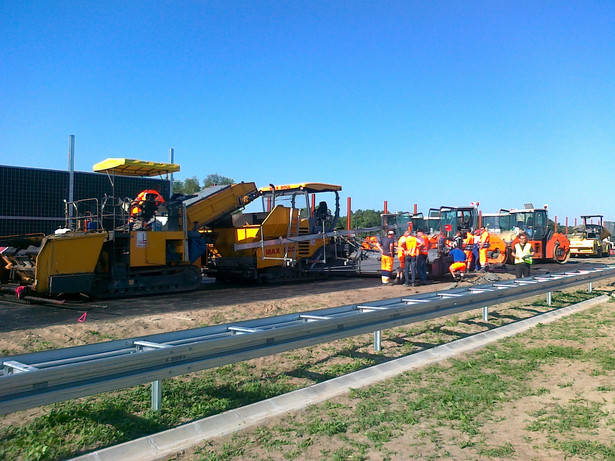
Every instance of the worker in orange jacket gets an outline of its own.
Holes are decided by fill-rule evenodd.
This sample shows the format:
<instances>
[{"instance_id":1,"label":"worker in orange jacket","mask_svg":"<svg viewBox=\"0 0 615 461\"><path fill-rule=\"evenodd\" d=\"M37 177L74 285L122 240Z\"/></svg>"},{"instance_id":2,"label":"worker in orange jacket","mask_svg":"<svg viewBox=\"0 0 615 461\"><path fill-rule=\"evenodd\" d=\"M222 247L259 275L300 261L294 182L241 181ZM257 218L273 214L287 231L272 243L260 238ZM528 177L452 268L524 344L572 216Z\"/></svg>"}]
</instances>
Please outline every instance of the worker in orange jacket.
<instances>
[{"instance_id":1,"label":"worker in orange jacket","mask_svg":"<svg viewBox=\"0 0 615 461\"><path fill-rule=\"evenodd\" d=\"M419 248L419 253L417 257L417 272L422 284L427 284L427 260L430 247L430 242L429 237L421 231L417 231L417 240Z\"/></svg>"},{"instance_id":2,"label":"worker in orange jacket","mask_svg":"<svg viewBox=\"0 0 615 461\"><path fill-rule=\"evenodd\" d=\"M404 272L405 264L405 254L407 250L406 245L406 238L410 235L410 231L405 231L403 235L399 239L397 243L397 254L400 264L397 277L401 282L404 277L405 271Z\"/></svg>"},{"instance_id":3,"label":"worker in orange jacket","mask_svg":"<svg viewBox=\"0 0 615 461\"><path fill-rule=\"evenodd\" d=\"M488 251L490 244L490 239L488 230L484 228L481 228L481 232L478 241L479 248L479 252L480 270L483 271L488 271Z\"/></svg>"},{"instance_id":4,"label":"worker in orange jacket","mask_svg":"<svg viewBox=\"0 0 615 461\"><path fill-rule=\"evenodd\" d=\"M463 250L466 256L466 265L468 271L472 270L474 261L473 260L473 250L475 242L474 236L471 231L468 231L465 236L463 240Z\"/></svg>"},{"instance_id":5,"label":"worker in orange jacket","mask_svg":"<svg viewBox=\"0 0 615 461\"><path fill-rule=\"evenodd\" d=\"M404 278L404 285L407 286L415 286L416 268L417 259L419 252L419 245L416 236L411 234L406 237L405 245L406 245L405 257Z\"/></svg>"}]
</instances>

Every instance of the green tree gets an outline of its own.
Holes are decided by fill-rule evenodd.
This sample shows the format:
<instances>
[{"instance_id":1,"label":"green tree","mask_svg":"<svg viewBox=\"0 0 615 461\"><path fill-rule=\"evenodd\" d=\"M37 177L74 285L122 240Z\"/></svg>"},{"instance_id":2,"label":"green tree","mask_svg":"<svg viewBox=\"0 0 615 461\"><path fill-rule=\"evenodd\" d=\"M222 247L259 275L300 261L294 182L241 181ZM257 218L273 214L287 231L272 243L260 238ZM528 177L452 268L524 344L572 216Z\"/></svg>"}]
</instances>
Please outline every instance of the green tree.
<instances>
[{"instance_id":1,"label":"green tree","mask_svg":"<svg viewBox=\"0 0 615 461\"><path fill-rule=\"evenodd\" d=\"M173 193L189 195L193 194L201 190L198 179L195 175L191 178L187 178L184 180L175 179L173 182Z\"/></svg>"},{"instance_id":2,"label":"green tree","mask_svg":"<svg viewBox=\"0 0 615 461\"><path fill-rule=\"evenodd\" d=\"M198 179L195 175L191 178L186 178L184 182L184 194L189 195L193 194L201 190Z\"/></svg>"},{"instance_id":3,"label":"green tree","mask_svg":"<svg viewBox=\"0 0 615 461\"><path fill-rule=\"evenodd\" d=\"M184 194L184 183L183 181L178 179L174 179L173 184L173 193L176 194Z\"/></svg>"},{"instance_id":4,"label":"green tree","mask_svg":"<svg viewBox=\"0 0 615 461\"><path fill-rule=\"evenodd\" d=\"M381 211L371 210L362 210L360 209L352 213L351 222L351 226L354 228L358 228L377 227L381 225Z\"/></svg>"},{"instance_id":5,"label":"green tree","mask_svg":"<svg viewBox=\"0 0 615 461\"><path fill-rule=\"evenodd\" d=\"M216 185L228 185L235 184L235 182L232 178L223 176L216 173L214 174L209 174L205 179L203 183L205 188L210 187Z\"/></svg>"}]
</instances>

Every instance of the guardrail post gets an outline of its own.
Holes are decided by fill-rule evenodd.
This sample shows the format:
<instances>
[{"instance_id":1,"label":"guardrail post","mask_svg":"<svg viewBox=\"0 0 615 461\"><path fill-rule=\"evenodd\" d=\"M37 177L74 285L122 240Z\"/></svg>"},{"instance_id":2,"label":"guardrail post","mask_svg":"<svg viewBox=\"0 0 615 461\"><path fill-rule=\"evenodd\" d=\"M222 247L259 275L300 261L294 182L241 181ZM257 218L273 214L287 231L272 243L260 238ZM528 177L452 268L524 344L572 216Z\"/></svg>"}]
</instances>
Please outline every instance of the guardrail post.
<instances>
[{"instance_id":1,"label":"guardrail post","mask_svg":"<svg viewBox=\"0 0 615 461\"><path fill-rule=\"evenodd\" d=\"M588 293L592 293L593 289L593 282L589 282L588 285Z\"/></svg>"},{"instance_id":2,"label":"guardrail post","mask_svg":"<svg viewBox=\"0 0 615 461\"><path fill-rule=\"evenodd\" d=\"M162 393L162 380L157 380L152 382L152 411L155 412L159 411L161 409Z\"/></svg>"},{"instance_id":3,"label":"guardrail post","mask_svg":"<svg viewBox=\"0 0 615 461\"><path fill-rule=\"evenodd\" d=\"M484 306L482 312L482 317L483 321L487 322L488 320L488 306Z\"/></svg>"},{"instance_id":4,"label":"guardrail post","mask_svg":"<svg viewBox=\"0 0 615 461\"><path fill-rule=\"evenodd\" d=\"M552 305L552 292L548 292L547 291L546 296L547 305L550 306Z\"/></svg>"},{"instance_id":5,"label":"guardrail post","mask_svg":"<svg viewBox=\"0 0 615 461\"><path fill-rule=\"evenodd\" d=\"M380 351L381 349L381 330L378 330L374 332L374 350L376 351Z\"/></svg>"}]
</instances>

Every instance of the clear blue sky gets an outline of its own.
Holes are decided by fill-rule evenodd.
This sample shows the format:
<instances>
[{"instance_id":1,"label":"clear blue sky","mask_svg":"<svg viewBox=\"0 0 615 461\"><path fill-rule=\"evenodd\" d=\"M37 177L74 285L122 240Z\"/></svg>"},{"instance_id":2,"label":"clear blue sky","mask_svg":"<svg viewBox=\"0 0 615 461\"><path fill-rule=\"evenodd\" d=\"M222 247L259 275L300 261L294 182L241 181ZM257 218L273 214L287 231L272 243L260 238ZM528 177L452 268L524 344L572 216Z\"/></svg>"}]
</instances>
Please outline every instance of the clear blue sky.
<instances>
[{"instance_id":1,"label":"clear blue sky","mask_svg":"<svg viewBox=\"0 0 615 461\"><path fill-rule=\"evenodd\" d=\"M423 211L442 205L463 206L478 200L484 213L504 208L549 204L551 215L575 217L585 213L601 213L615 220L615 2L611 1L207 1L32 1L0 0L0 164L64 170L67 166L68 136L76 135L76 169L90 172L94 163L113 156L166 162L171 146L182 171L175 177L205 177L212 172L261 185L310 181L342 184L344 197L351 196L354 209L382 209L386 199L391 210L411 210L413 202Z\"/></svg>"}]
</instances>

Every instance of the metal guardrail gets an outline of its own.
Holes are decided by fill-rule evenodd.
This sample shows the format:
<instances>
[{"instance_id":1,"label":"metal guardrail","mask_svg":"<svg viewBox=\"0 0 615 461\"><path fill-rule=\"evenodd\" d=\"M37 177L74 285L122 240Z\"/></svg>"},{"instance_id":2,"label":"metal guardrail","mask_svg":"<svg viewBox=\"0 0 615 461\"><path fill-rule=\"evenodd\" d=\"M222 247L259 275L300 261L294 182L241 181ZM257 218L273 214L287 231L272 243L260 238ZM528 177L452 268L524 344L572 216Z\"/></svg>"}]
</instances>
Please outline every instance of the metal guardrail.
<instances>
[{"instance_id":1,"label":"metal guardrail","mask_svg":"<svg viewBox=\"0 0 615 461\"><path fill-rule=\"evenodd\" d=\"M592 282L615 276L615 265L534 277L378 301L362 305L351 305L174 332L63 349L0 358L0 415L33 407L151 382L156 383L162 379L352 336L381 330L482 307L486 313L486 306L516 300L535 295L554 291L587 283L591 291Z\"/></svg>"}]
</instances>

